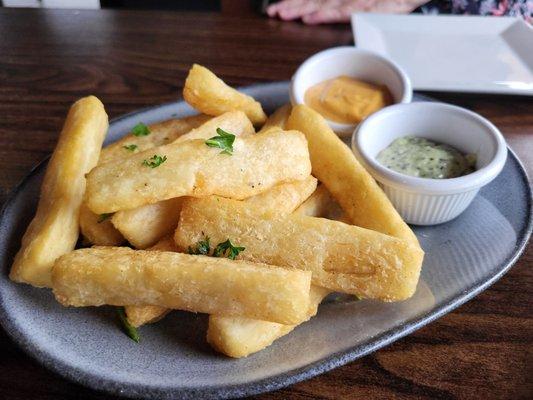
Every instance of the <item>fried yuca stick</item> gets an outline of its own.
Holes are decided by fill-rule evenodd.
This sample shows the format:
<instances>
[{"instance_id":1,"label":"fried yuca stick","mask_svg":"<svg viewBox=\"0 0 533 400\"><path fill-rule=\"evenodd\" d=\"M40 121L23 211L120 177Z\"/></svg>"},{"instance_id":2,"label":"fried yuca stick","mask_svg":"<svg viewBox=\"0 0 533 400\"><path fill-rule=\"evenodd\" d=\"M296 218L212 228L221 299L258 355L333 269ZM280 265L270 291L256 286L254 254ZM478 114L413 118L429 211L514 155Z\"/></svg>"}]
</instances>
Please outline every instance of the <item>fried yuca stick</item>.
<instances>
[{"instance_id":1,"label":"fried yuca stick","mask_svg":"<svg viewBox=\"0 0 533 400\"><path fill-rule=\"evenodd\" d=\"M139 306L134 306L130 305L124 307L127 319L130 324L136 328L138 328L143 325L157 322L164 318L172 310L165 307L149 305Z\"/></svg>"},{"instance_id":2,"label":"fried yuca stick","mask_svg":"<svg viewBox=\"0 0 533 400\"><path fill-rule=\"evenodd\" d=\"M209 318L207 341L218 351L226 355L236 358L244 357L261 350L272 344L277 339L292 331L297 325L285 325L271 322L239 317L216 316L212 315ZM334 202L324 185L320 185L312 195L296 209L295 213L300 213L304 215L323 217L334 214L333 210L340 208ZM310 295L309 318L316 315L319 303L330 293L331 290L312 285Z\"/></svg>"},{"instance_id":3,"label":"fried yuca stick","mask_svg":"<svg viewBox=\"0 0 533 400\"><path fill-rule=\"evenodd\" d=\"M244 357L261 350L270 345L277 339L291 332L298 325L288 325L254 319L239 317L233 317L210 315L207 336L207 341L218 351L231 357L237 358ZM329 292L327 289L311 285L310 300L306 321L316 314L320 303Z\"/></svg>"},{"instance_id":4,"label":"fried yuca stick","mask_svg":"<svg viewBox=\"0 0 533 400\"><path fill-rule=\"evenodd\" d=\"M352 223L359 226L403 239L418 246L418 240L410 228L402 219L389 200L371 176L356 159L352 152L331 129L322 116L310 108L304 105L298 105L293 108L287 124L288 128L298 130L304 133L308 141L314 176L324 184L346 213Z\"/></svg>"},{"instance_id":5,"label":"fried yuca stick","mask_svg":"<svg viewBox=\"0 0 533 400\"><path fill-rule=\"evenodd\" d=\"M101 151L98 163L100 164L125 158L134 153L158 146L170 143L212 118L206 115L196 115L179 119L172 119L154 124L148 126L148 133L145 135L135 135L131 133L119 140L107 146ZM82 204L80 215L80 228L83 235L89 242L95 245L117 246L124 242L124 237L113 225L107 216L98 215L89 210L85 204ZM250 121L247 125L251 126Z\"/></svg>"},{"instance_id":6,"label":"fried yuca stick","mask_svg":"<svg viewBox=\"0 0 533 400\"><path fill-rule=\"evenodd\" d=\"M208 69L195 63L190 70L185 82L183 92L183 96L186 102L199 111L206 114L216 116L229 111L240 110L246 113L254 125L260 124L264 123L267 117L262 108L260 103L256 101L251 97L237 91L229 86Z\"/></svg>"},{"instance_id":7,"label":"fried yuca stick","mask_svg":"<svg viewBox=\"0 0 533 400\"><path fill-rule=\"evenodd\" d=\"M345 214L338 204L335 201L324 185L320 184L312 195L295 210L295 213L310 216L316 216L339 221L350 224Z\"/></svg>"},{"instance_id":8,"label":"fried yuca stick","mask_svg":"<svg viewBox=\"0 0 533 400\"><path fill-rule=\"evenodd\" d=\"M103 105L95 96L89 96L79 100L71 106L61 132L55 149L48 164L41 188L41 194L36 214L24 234L21 247L15 258L10 275L11 280L27 283L40 287L51 285L51 268L56 258L74 249L79 233L79 211L86 185L85 174L96 165L100 151L108 126L108 118Z\"/></svg>"},{"instance_id":9,"label":"fried yuca stick","mask_svg":"<svg viewBox=\"0 0 533 400\"><path fill-rule=\"evenodd\" d=\"M203 115L195 115L193 116L177 119L172 119L149 125L148 126L149 133L146 135L135 136L132 132L127 135L102 149L98 163L101 164L110 161L114 161L128 157L133 154L139 152L158 146L170 143L213 118L211 116ZM130 146L129 149L124 146Z\"/></svg>"},{"instance_id":10,"label":"fried yuca stick","mask_svg":"<svg viewBox=\"0 0 533 400\"><path fill-rule=\"evenodd\" d=\"M243 202L248 206L261 208L265 213L284 214L288 214L292 212L302 204L313 192L316 188L317 184L317 180L313 176L309 176L303 180L278 185L265 192L252 197L247 198Z\"/></svg>"},{"instance_id":11,"label":"fried yuca stick","mask_svg":"<svg viewBox=\"0 0 533 400\"><path fill-rule=\"evenodd\" d=\"M116 211L111 220L113 226L134 246L139 249L144 249L151 246L163 237L172 233L176 228L181 207L181 202L178 197L142 206L128 210ZM255 133L253 126L244 113L240 111L233 111L211 119L200 126L183 135L176 139L174 143L195 139L208 139L216 135L217 127L230 132L236 136L247 136Z\"/></svg>"},{"instance_id":12,"label":"fried yuca stick","mask_svg":"<svg viewBox=\"0 0 533 400\"><path fill-rule=\"evenodd\" d=\"M113 215L111 221L115 228L137 249L145 249L151 246L163 237L172 233L177 226L182 204L184 197L178 197L139 207L129 210L125 210L117 212Z\"/></svg>"},{"instance_id":13,"label":"fried yuca stick","mask_svg":"<svg viewBox=\"0 0 533 400\"><path fill-rule=\"evenodd\" d=\"M207 336L207 341L218 351L226 355L236 358L244 357L261 350L272 344L277 339L292 331L297 325L287 325L239 317L233 317L210 315ZM323 216L330 212L327 207L331 204L331 198L322 184L311 196L296 209L296 213L300 212L312 216ZM329 294L331 290L311 285L309 312L309 318L316 315L318 307L323 298Z\"/></svg>"},{"instance_id":14,"label":"fried yuca stick","mask_svg":"<svg viewBox=\"0 0 533 400\"><path fill-rule=\"evenodd\" d=\"M85 203L82 203L80 207L79 219L80 229L85 239L91 244L101 246L117 246L123 243L125 240L123 236L112 224L110 220L111 215L98 215L89 210Z\"/></svg>"},{"instance_id":15,"label":"fried yuca stick","mask_svg":"<svg viewBox=\"0 0 533 400\"><path fill-rule=\"evenodd\" d=\"M236 136L242 137L255 134L255 131L253 125L244 112L240 111L230 111L213 118L212 118L196 128L191 130L186 134L176 139L176 142L197 139L208 139L216 135L217 128L220 128Z\"/></svg>"},{"instance_id":16,"label":"fried yuca stick","mask_svg":"<svg viewBox=\"0 0 533 400\"><path fill-rule=\"evenodd\" d=\"M59 258L54 264L52 276L54 296L64 306L98 306L106 304L122 306L129 305L156 305L168 308L225 315L242 316L288 324L297 323L306 318L309 302L310 272L289 269L250 262L160 251L133 250L125 247L95 247L95 248L75 250Z\"/></svg>"},{"instance_id":17,"label":"fried yuca stick","mask_svg":"<svg viewBox=\"0 0 533 400\"><path fill-rule=\"evenodd\" d=\"M146 204L181 196L206 196L214 194L237 199L243 199L263 192L280 183L296 180L302 180L309 176L311 169L306 139L299 131L277 131L235 139L232 155L222 154L220 149L208 147L203 140L194 140L162 146L132 156L119 162L109 162L95 168L87 175L87 204L92 211L99 214L134 208ZM160 156L158 165L153 168L145 164L152 155Z\"/></svg>"},{"instance_id":18,"label":"fried yuca stick","mask_svg":"<svg viewBox=\"0 0 533 400\"><path fill-rule=\"evenodd\" d=\"M283 216L269 215L254 207L247 207L243 204L234 200L215 197L188 199L184 202L178 226L174 237L179 248L183 249L193 245L207 236L214 242L222 241L229 237L241 246L245 247L247 251L240 253L239 258L276 265L293 267L313 271L313 284L338 291L356 295L361 298L372 298L387 301L395 301L407 299L414 293L418 280L424 252L418 247L403 240L374 231L334 221L295 214Z\"/></svg>"},{"instance_id":19,"label":"fried yuca stick","mask_svg":"<svg viewBox=\"0 0 533 400\"><path fill-rule=\"evenodd\" d=\"M149 305L145 305L143 306L125 306L125 312L129 323L135 327L139 327L144 324L157 322L172 310L164 307ZM178 250L171 235L162 239L156 244L148 249L151 251L172 251L177 252Z\"/></svg>"},{"instance_id":20,"label":"fried yuca stick","mask_svg":"<svg viewBox=\"0 0 533 400\"><path fill-rule=\"evenodd\" d=\"M290 115L292 108L291 104L286 104L279 108L272 114L268 117L265 123L261 129L258 133L262 133L271 128L276 127L281 129L285 129L287 121Z\"/></svg>"}]
</instances>

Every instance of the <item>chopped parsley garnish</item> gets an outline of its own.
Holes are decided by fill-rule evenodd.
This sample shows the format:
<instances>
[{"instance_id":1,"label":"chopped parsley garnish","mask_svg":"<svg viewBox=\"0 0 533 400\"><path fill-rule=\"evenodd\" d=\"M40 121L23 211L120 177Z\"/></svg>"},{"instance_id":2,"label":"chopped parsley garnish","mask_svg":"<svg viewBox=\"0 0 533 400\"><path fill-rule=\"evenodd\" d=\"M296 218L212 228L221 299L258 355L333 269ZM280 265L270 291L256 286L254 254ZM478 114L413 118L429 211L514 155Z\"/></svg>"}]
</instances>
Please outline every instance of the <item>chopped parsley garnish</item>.
<instances>
[{"instance_id":1,"label":"chopped parsley garnish","mask_svg":"<svg viewBox=\"0 0 533 400\"><path fill-rule=\"evenodd\" d=\"M167 160L167 157L165 156L154 155L154 156L147 160L143 160L142 165L152 168L155 168L159 166Z\"/></svg>"},{"instance_id":2,"label":"chopped parsley garnish","mask_svg":"<svg viewBox=\"0 0 533 400\"><path fill-rule=\"evenodd\" d=\"M234 246L228 238L226 241L218 244L215 249L213 255L215 257L226 257L233 260L238 256L240 252L246 249L243 247Z\"/></svg>"},{"instance_id":3,"label":"chopped parsley garnish","mask_svg":"<svg viewBox=\"0 0 533 400\"><path fill-rule=\"evenodd\" d=\"M131 325L127 319L127 318L124 307L118 307L117 310L117 314L119 318L122 325L122 329L127 336L137 343L139 343L140 339L139 333L138 332L136 328Z\"/></svg>"},{"instance_id":4,"label":"chopped parsley garnish","mask_svg":"<svg viewBox=\"0 0 533 400\"><path fill-rule=\"evenodd\" d=\"M206 237L205 239L198 242L194 248L190 246L188 248L188 253L194 255L209 255L210 251L210 242L209 237Z\"/></svg>"},{"instance_id":5,"label":"chopped parsley garnish","mask_svg":"<svg viewBox=\"0 0 533 400\"><path fill-rule=\"evenodd\" d=\"M151 133L149 129L145 124L141 122L134 126L131 132L135 136L146 136L150 134Z\"/></svg>"},{"instance_id":6,"label":"chopped parsley garnish","mask_svg":"<svg viewBox=\"0 0 533 400\"><path fill-rule=\"evenodd\" d=\"M211 138L205 141L205 144L210 147L214 147L219 148L224 150L219 154L225 154L232 155L233 151L233 144L235 140L235 135L227 132L220 128L217 128L216 131L218 135Z\"/></svg>"},{"instance_id":7,"label":"chopped parsley garnish","mask_svg":"<svg viewBox=\"0 0 533 400\"><path fill-rule=\"evenodd\" d=\"M123 146L123 148L131 152L133 152L139 147L135 144L129 144L131 145L127 145Z\"/></svg>"},{"instance_id":8,"label":"chopped parsley garnish","mask_svg":"<svg viewBox=\"0 0 533 400\"><path fill-rule=\"evenodd\" d=\"M101 223L112 217L113 213L103 213L105 214L100 214L98 219L97 223Z\"/></svg>"},{"instance_id":9,"label":"chopped parsley garnish","mask_svg":"<svg viewBox=\"0 0 533 400\"><path fill-rule=\"evenodd\" d=\"M240 252L244 251L246 249L244 247L234 246L228 238L225 242L219 243L214 249L212 253L211 252L210 241L209 237L206 237L202 240L198 241L194 247L188 246L188 253L194 255L203 255L215 257L226 257L233 260L238 256Z\"/></svg>"}]
</instances>

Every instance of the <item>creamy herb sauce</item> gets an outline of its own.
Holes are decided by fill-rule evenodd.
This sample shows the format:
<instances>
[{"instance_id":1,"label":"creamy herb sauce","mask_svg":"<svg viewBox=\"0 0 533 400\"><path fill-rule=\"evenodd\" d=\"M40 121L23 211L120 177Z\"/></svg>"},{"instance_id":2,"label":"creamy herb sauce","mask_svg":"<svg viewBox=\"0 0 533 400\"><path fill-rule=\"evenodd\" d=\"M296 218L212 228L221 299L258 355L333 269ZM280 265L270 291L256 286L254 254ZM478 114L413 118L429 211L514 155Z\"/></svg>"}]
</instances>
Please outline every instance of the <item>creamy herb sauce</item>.
<instances>
[{"instance_id":1,"label":"creamy herb sauce","mask_svg":"<svg viewBox=\"0 0 533 400\"><path fill-rule=\"evenodd\" d=\"M475 171L476 156L473 154L464 155L456 149L451 146L434 142L427 139L413 136L407 136L396 139L386 148L378 154L377 159L384 166L397 172L416 177L436 179L442 179L458 177L469 174Z\"/></svg>"}]
</instances>

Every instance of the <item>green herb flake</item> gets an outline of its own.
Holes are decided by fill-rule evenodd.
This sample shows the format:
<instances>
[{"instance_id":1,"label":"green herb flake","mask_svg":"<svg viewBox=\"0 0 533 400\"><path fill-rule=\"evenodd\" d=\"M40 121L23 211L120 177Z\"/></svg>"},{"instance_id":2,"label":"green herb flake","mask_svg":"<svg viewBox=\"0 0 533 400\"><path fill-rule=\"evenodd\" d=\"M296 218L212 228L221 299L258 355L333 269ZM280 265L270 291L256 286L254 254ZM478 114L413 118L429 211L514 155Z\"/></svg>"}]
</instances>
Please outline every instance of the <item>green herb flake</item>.
<instances>
[{"instance_id":1,"label":"green herb flake","mask_svg":"<svg viewBox=\"0 0 533 400\"><path fill-rule=\"evenodd\" d=\"M167 159L167 157L165 156L154 155L154 156L147 160L148 159L143 160L142 165L152 168L155 168L159 166L164 163Z\"/></svg>"},{"instance_id":2,"label":"green herb flake","mask_svg":"<svg viewBox=\"0 0 533 400\"><path fill-rule=\"evenodd\" d=\"M213 255L215 257L226 257L233 260L238 256L240 252L245 250L245 247L234 246L228 238L226 241L218 244L215 249Z\"/></svg>"},{"instance_id":3,"label":"green herb flake","mask_svg":"<svg viewBox=\"0 0 533 400\"><path fill-rule=\"evenodd\" d=\"M138 332L136 328L131 325L127 319L124 307L118 307L117 310L117 314L119 318L122 325L122 329L127 336L137 343L139 343L140 339L139 333Z\"/></svg>"},{"instance_id":4,"label":"green herb flake","mask_svg":"<svg viewBox=\"0 0 533 400\"><path fill-rule=\"evenodd\" d=\"M131 152L133 152L139 147L135 144L129 144L131 145L127 145L123 146L123 148Z\"/></svg>"},{"instance_id":5,"label":"green herb flake","mask_svg":"<svg viewBox=\"0 0 533 400\"><path fill-rule=\"evenodd\" d=\"M144 123L141 122L139 123L133 127L132 131L131 131L133 135L138 137L142 136L146 136L150 134L151 133L149 129Z\"/></svg>"},{"instance_id":6,"label":"green herb flake","mask_svg":"<svg viewBox=\"0 0 533 400\"><path fill-rule=\"evenodd\" d=\"M233 144L235 140L235 135L227 132L220 128L217 128L216 131L218 135L211 138L205 141L205 144L210 147L214 147L219 148L224 150L219 154L224 154L233 155Z\"/></svg>"},{"instance_id":7,"label":"green herb flake","mask_svg":"<svg viewBox=\"0 0 533 400\"><path fill-rule=\"evenodd\" d=\"M100 214L98 219L97 222L97 223L101 223L107 220L112 217L113 213L103 213L105 214Z\"/></svg>"},{"instance_id":8,"label":"green herb flake","mask_svg":"<svg viewBox=\"0 0 533 400\"><path fill-rule=\"evenodd\" d=\"M210 251L211 251L210 246L210 241L209 237L205 237L205 239L203 240L198 241L195 247L194 248L190 246L188 248L188 253L194 255L209 255Z\"/></svg>"}]
</instances>

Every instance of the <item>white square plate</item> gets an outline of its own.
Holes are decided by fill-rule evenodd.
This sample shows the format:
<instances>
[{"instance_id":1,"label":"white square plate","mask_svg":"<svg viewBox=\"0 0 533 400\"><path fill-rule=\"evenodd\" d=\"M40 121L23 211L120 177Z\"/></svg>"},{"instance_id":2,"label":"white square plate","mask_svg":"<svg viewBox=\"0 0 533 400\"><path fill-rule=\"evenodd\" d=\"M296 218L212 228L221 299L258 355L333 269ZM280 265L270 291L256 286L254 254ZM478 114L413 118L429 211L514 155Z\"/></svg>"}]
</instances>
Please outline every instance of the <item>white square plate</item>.
<instances>
[{"instance_id":1,"label":"white square plate","mask_svg":"<svg viewBox=\"0 0 533 400\"><path fill-rule=\"evenodd\" d=\"M392 59L404 68L411 79L414 89L453 92L467 92L533 95L533 29L521 19L510 17L453 16L409 15L373 14L363 13L352 15L352 27L357 47L374 51Z\"/></svg>"}]
</instances>

